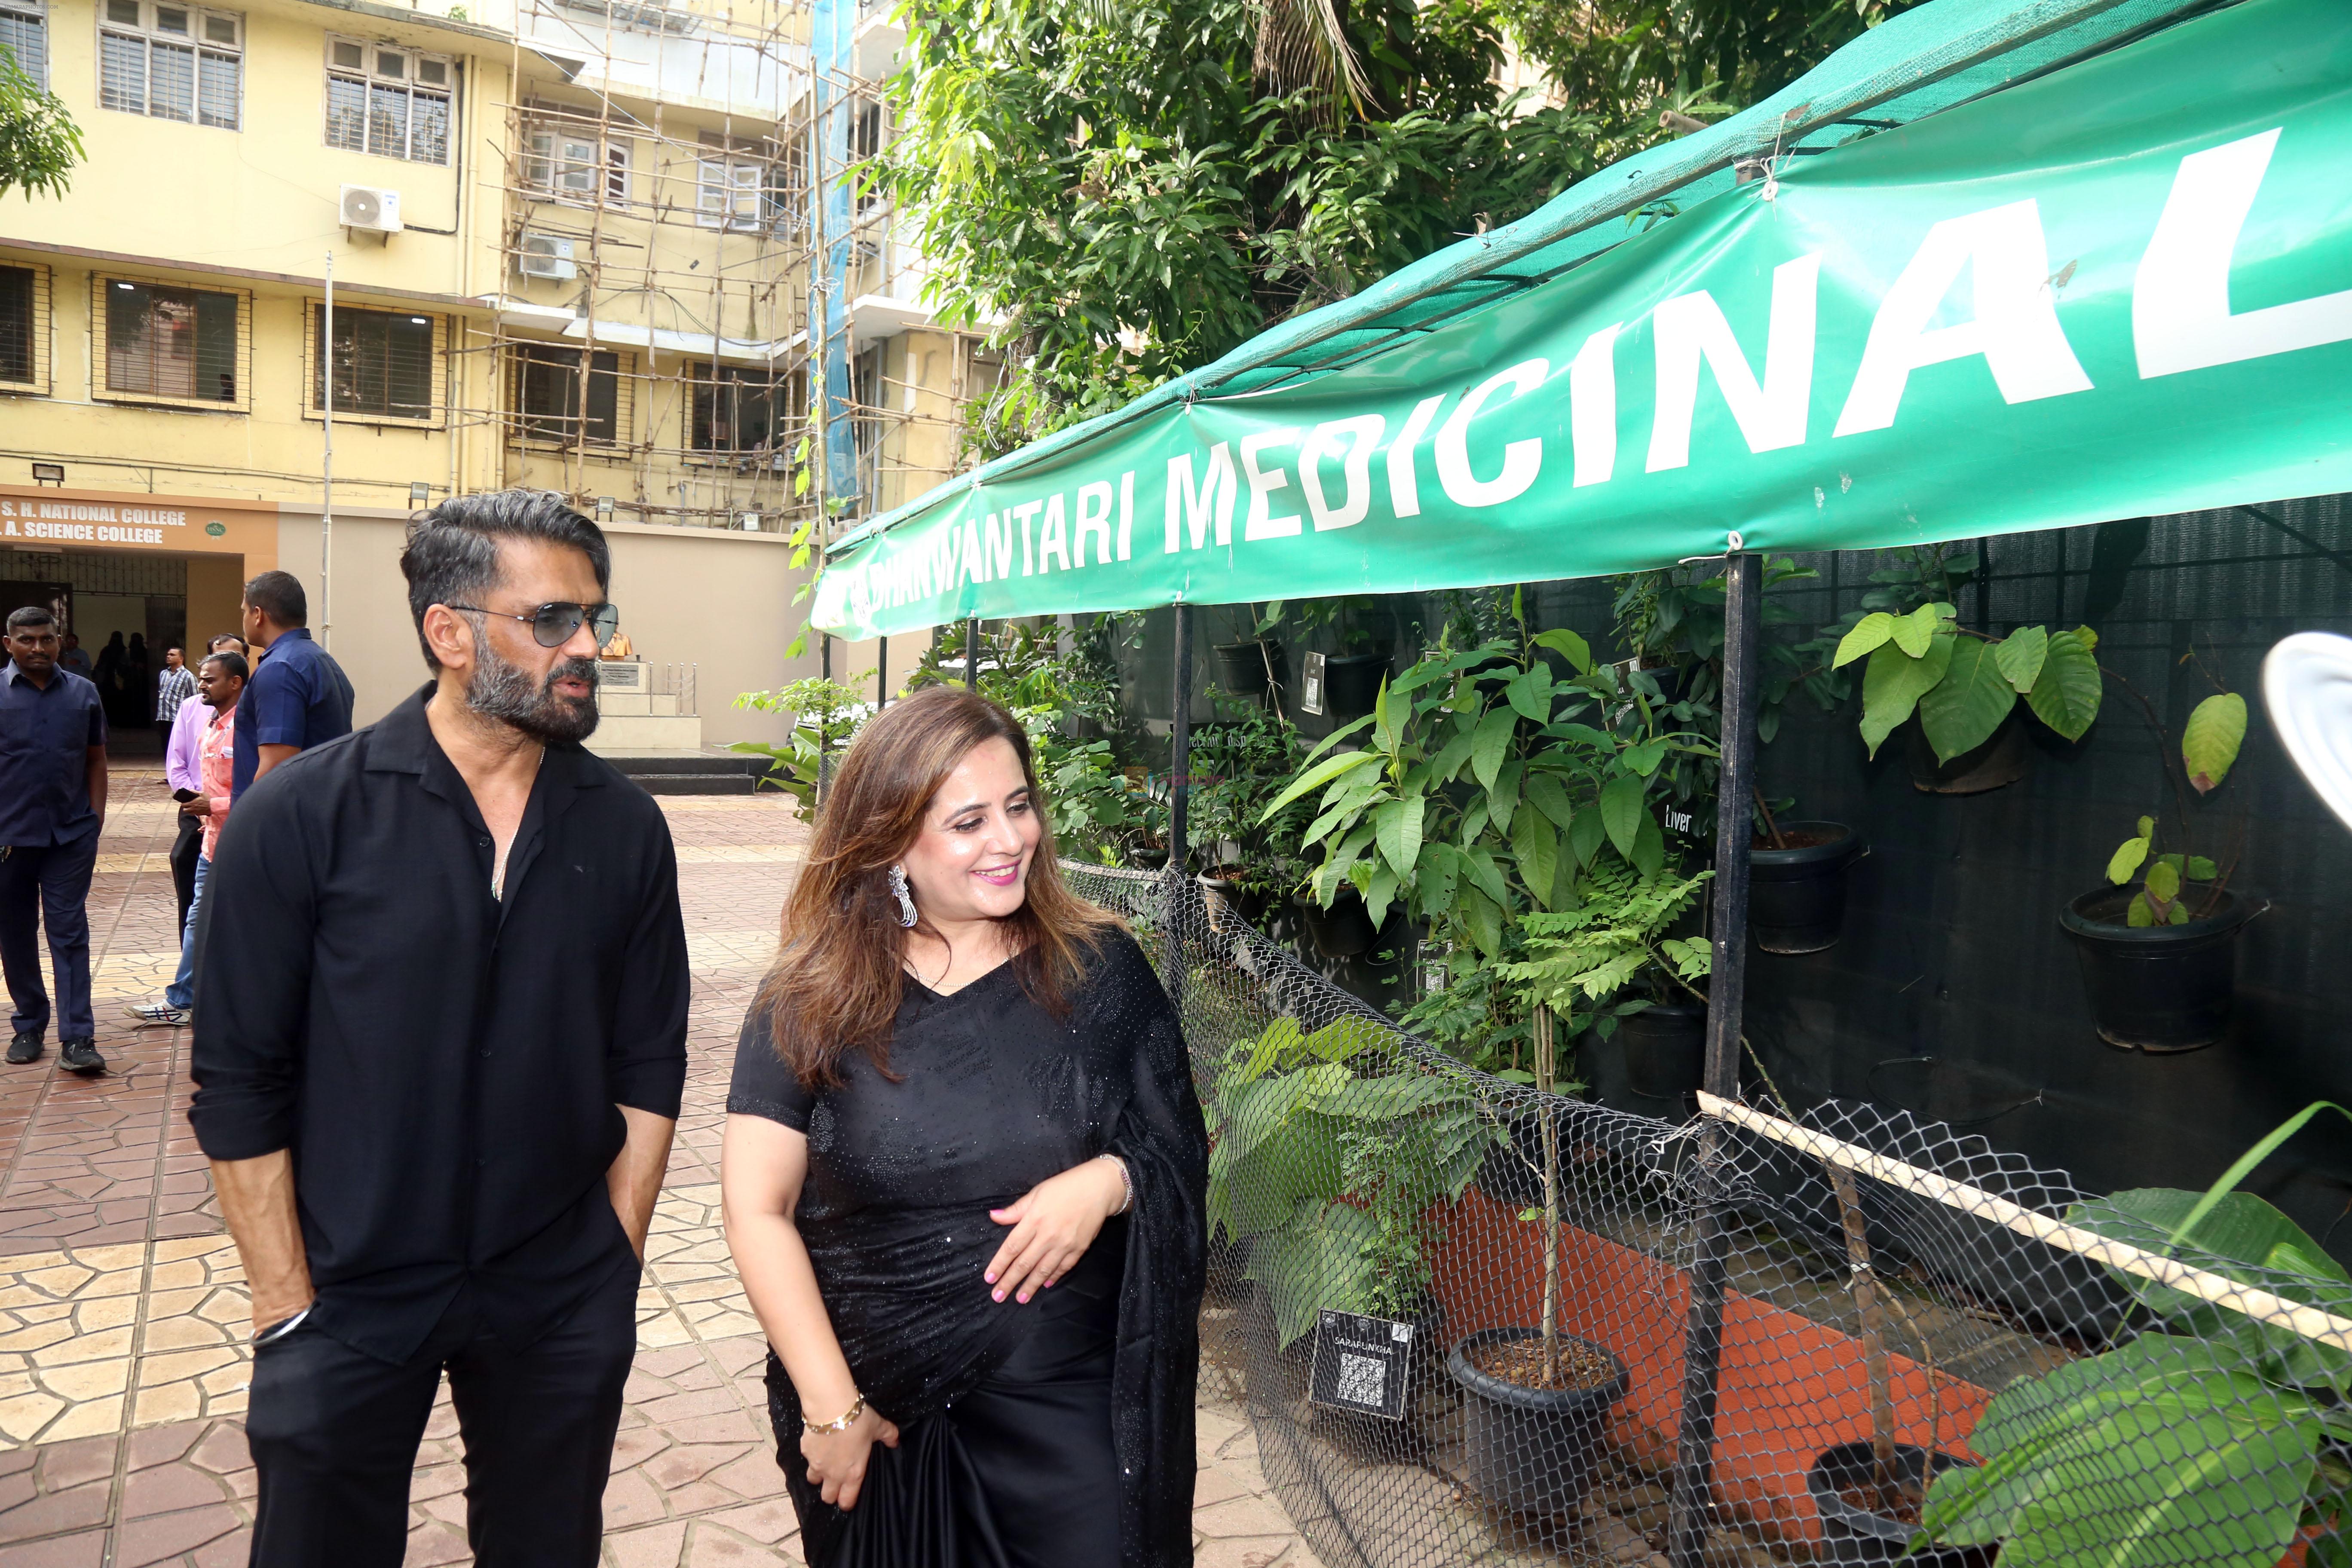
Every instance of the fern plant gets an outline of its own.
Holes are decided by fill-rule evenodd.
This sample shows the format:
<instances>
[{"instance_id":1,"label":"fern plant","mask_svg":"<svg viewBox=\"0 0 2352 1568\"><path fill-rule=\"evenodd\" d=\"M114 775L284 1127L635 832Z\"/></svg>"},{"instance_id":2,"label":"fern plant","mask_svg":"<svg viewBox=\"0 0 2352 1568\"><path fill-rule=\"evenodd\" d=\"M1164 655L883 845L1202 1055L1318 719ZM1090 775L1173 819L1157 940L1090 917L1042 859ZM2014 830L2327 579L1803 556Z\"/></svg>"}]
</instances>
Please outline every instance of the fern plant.
<instances>
[{"instance_id":1,"label":"fern plant","mask_svg":"<svg viewBox=\"0 0 2352 1568\"><path fill-rule=\"evenodd\" d=\"M1712 870L1687 875L1665 868L1645 872L1612 854L1596 858L1578 888L1581 906L1571 910L1531 912L1522 919L1528 958L1503 966L1505 976L1525 986L1529 995L1570 1020L1589 1023L1606 1039L1621 1018L1670 998L1676 986L1703 1000L1696 984L1711 971L1711 947L1706 937L1668 934L1696 900ZM1639 981L1644 993L1621 1001L1621 994Z\"/></svg>"}]
</instances>

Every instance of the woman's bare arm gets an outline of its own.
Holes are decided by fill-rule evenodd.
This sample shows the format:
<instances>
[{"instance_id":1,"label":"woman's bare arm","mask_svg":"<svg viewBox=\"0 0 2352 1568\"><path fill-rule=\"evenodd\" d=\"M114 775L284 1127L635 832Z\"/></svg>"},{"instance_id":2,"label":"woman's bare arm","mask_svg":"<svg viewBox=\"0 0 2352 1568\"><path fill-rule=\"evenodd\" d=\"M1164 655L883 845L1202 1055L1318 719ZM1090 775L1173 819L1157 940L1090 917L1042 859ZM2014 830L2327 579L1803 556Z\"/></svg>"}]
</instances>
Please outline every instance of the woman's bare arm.
<instances>
[{"instance_id":1,"label":"woman's bare arm","mask_svg":"<svg viewBox=\"0 0 2352 1568\"><path fill-rule=\"evenodd\" d=\"M794 1215L807 1168L806 1135L761 1117L737 1113L727 1118L722 1148L721 1191L726 1237L751 1306L799 1394L806 1418L823 1423L847 1412L859 1395L833 1328ZM897 1447L898 1428L868 1408L845 1432L804 1435L800 1447L824 1500L847 1510L857 1499L873 1441Z\"/></svg>"}]
</instances>

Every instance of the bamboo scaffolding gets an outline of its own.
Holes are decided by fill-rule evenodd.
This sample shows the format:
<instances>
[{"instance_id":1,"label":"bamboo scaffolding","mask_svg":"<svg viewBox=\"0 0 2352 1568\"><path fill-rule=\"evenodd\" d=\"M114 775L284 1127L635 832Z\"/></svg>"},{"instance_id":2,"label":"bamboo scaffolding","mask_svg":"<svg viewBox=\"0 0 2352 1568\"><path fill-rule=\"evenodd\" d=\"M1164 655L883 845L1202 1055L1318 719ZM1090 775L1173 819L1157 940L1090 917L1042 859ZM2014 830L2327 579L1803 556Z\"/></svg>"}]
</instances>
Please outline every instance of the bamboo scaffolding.
<instances>
[{"instance_id":1,"label":"bamboo scaffolding","mask_svg":"<svg viewBox=\"0 0 2352 1568\"><path fill-rule=\"evenodd\" d=\"M2312 1307L2155 1252L2053 1219L1982 1190L1704 1091L1697 1096L1702 1114L2033 1239L2293 1332L2313 1342L2352 1352L2352 1320Z\"/></svg>"}]
</instances>

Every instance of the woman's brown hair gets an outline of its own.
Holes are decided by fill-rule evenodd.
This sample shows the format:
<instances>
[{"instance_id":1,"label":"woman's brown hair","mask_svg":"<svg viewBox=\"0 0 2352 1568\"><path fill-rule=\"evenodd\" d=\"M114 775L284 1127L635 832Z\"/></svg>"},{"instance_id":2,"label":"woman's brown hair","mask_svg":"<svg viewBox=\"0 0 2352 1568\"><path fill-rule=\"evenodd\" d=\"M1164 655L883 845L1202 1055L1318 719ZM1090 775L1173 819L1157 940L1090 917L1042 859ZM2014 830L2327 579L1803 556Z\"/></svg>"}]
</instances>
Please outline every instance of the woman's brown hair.
<instances>
[{"instance_id":1,"label":"woman's brown hair","mask_svg":"<svg viewBox=\"0 0 2352 1568\"><path fill-rule=\"evenodd\" d=\"M778 1054L808 1090L841 1085L840 1062L849 1052L863 1050L887 1077L889 1036L902 998L906 937L887 872L921 833L926 811L950 774L974 748L996 738L1008 742L1018 757L1042 832L1024 879L1025 899L1020 910L1004 918L1015 975L1029 997L1057 1017L1067 1016L1069 994L1100 937L1118 924L1115 917L1073 894L1057 874L1054 841L1025 731L1007 710L960 687L930 687L883 710L856 740L825 791L806 864L783 910L783 943L753 1005L767 1012Z\"/></svg>"}]
</instances>

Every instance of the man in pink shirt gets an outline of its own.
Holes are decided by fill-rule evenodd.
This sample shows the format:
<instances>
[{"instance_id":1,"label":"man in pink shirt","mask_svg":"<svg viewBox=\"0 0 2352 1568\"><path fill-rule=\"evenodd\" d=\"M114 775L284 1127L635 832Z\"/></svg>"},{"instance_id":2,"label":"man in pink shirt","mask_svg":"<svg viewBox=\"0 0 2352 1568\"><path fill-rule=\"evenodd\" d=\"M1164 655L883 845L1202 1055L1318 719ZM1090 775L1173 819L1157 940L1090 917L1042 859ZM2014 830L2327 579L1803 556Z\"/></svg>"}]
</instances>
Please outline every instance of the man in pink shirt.
<instances>
[{"instance_id":1,"label":"man in pink shirt","mask_svg":"<svg viewBox=\"0 0 2352 1568\"><path fill-rule=\"evenodd\" d=\"M162 1001L131 1006L130 1014L140 1026L179 1026L190 1022L194 1002L194 958L204 889L221 827L230 809L236 707L249 671L243 655L228 650L207 657L197 678L204 710L212 716L199 738L196 795L182 804L182 813L202 823L202 850L195 870L194 897L183 929L181 963Z\"/></svg>"},{"instance_id":2,"label":"man in pink shirt","mask_svg":"<svg viewBox=\"0 0 2352 1568\"><path fill-rule=\"evenodd\" d=\"M179 705L170 725L165 753L165 784L177 802L202 792L198 772L200 738L215 711L202 701L192 699ZM177 934L184 935L194 900L196 865L203 851L202 817L184 812L179 816L179 832L169 856L178 909ZM247 657L248 645L233 633L212 637L207 652L233 651Z\"/></svg>"}]
</instances>

